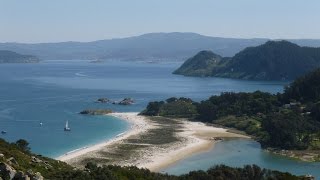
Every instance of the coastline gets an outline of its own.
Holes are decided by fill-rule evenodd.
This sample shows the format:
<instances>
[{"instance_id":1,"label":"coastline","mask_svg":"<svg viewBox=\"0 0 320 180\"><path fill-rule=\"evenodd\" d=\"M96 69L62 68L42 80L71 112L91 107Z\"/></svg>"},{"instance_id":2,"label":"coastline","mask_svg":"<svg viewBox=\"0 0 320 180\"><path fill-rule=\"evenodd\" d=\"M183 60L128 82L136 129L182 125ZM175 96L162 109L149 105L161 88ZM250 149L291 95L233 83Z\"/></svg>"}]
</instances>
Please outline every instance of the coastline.
<instances>
[{"instance_id":1,"label":"coastline","mask_svg":"<svg viewBox=\"0 0 320 180\"><path fill-rule=\"evenodd\" d=\"M83 167L87 162L94 161L101 165L106 164L114 164L122 166L136 166L140 168L146 168L152 171L158 171L194 154L207 151L214 147L214 144L224 138L248 138L250 137L230 132L226 129L209 126L199 122L192 122L180 119L179 120L160 117L154 117L138 116L138 113L111 113L110 115L129 122L131 125L130 129L125 132L118 135L114 138L108 141L104 142L88 147L81 148L67 153L57 158L57 160L66 162L77 167ZM167 142L158 142L159 138L162 134L161 130L165 131L172 130L172 136L163 139L171 139ZM173 125L167 122L169 119ZM163 119L166 121L159 123ZM155 131L159 134L154 135Z\"/></svg>"},{"instance_id":2,"label":"coastline","mask_svg":"<svg viewBox=\"0 0 320 180\"><path fill-rule=\"evenodd\" d=\"M126 131L117 135L113 138L109 140L90 146L86 146L82 148L76 149L68 152L54 159L56 159L62 161L67 161L71 159L76 158L87 153L98 150L106 146L111 145L116 142L120 141L127 138L131 136L142 132L151 127L145 122L144 117L141 116L139 117L137 115L139 113L109 113L111 114L106 114L108 115L116 117L129 123L131 127ZM130 118L132 116L136 116L139 118L134 119Z\"/></svg>"}]
</instances>

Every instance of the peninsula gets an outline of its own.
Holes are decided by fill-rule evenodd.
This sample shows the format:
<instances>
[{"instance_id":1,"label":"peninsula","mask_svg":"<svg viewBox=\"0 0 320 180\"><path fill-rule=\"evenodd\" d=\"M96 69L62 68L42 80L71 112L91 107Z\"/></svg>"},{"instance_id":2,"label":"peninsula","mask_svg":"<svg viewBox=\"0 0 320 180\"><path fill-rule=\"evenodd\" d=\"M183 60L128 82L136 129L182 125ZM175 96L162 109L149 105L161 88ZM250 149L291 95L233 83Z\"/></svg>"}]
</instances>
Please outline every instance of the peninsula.
<instances>
[{"instance_id":1,"label":"peninsula","mask_svg":"<svg viewBox=\"0 0 320 180\"><path fill-rule=\"evenodd\" d=\"M243 131L252 136L266 149L276 153L307 161L320 161L320 149L319 142L320 136L319 132L320 128L320 69L315 70L298 78L287 87L285 88L284 93L272 94L259 91L249 93L239 92L241 93L225 92L218 96L213 96L206 100L199 102L195 102L187 98L170 98L165 101L150 102L146 109L141 113L150 116L175 117L187 117L193 121L216 124L237 129Z\"/></svg>"},{"instance_id":2,"label":"peninsula","mask_svg":"<svg viewBox=\"0 0 320 180\"><path fill-rule=\"evenodd\" d=\"M40 61L36 56L28 55L24 55L16 53L16 52L4 50L0 50L0 64L3 63L38 63Z\"/></svg>"},{"instance_id":3,"label":"peninsula","mask_svg":"<svg viewBox=\"0 0 320 180\"><path fill-rule=\"evenodd\" d=\"M219 77L254 80L292 80L320 66L320 48L302 47L287 41L269 41L264 44L259 46L246 48L230 58L226 57L222 57L210 51L202 51L193 57L189 59L179 68L172 73L176 74L190 76L206 77L210 76L215 77Z\"/></svg>"}]
</instances>

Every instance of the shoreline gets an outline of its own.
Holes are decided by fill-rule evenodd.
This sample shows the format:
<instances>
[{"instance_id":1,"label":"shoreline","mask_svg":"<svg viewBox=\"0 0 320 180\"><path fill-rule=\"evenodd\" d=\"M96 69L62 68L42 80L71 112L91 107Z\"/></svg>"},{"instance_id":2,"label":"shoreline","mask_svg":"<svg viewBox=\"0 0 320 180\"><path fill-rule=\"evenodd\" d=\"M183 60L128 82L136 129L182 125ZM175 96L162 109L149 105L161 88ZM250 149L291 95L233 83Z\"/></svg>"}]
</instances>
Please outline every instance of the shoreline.
<instances>
[{"instance_id":1,"label":"shoreline","mask_svg":"<svg viewBox=\"0 0 320 180\"><path fill-rule=\"evenodd\" d=\"M127 116L137 116L138 113L133 112L135 113L114 113L106 114L106 116L112 116L117 118L128 122L130 126L130 128L122 133L121 133L117 135L113 138L96 144L87 146L70 151L66 153L55 158L57 160L63 161L67 161L71 159L76 158L87 153L98 150L104 147L112 144L118 141L120 141L129 137L129 136L137 134L144 131L149 127L145 122L145 121L142 115L141 118L136 118L134 121Z\"/></svg>"},{"instance_id":2,"label":"shoreline","mask_svg":"<svg viewBox=\"0 0 320 180\"><path fill-rule=\"evenodd\" d=\"M140 168L145 168L156 172L192 155L198 153L205 152L213 148L215 143L220 141L223 138L251 138L244 135L228 132L228 129L208 126L200 122L193 122L181 119L164 118L165 119L175 122L174 132L172 136L176 139L162 144L152 143L152 142L159 140L158 136L161 136L161 130L172 126L166 122L158 125L157 120L152 120L152 118L162 118L164 117L154 117L138 116L138 113L111 113L107 115L113 116L130 123L131 127L126 131L109 140L92 146L88 146L74 150L56 158L58 160L66 162L77 167L83 167L88 161L100 162L100 165L107 164L111 164L123 166L136 166ZM160 131L160 133L155 136L150 138L152 141L150 142L144 139L151 137L149 133L153 131ZM126 151L113 152L113 150L123 146L133 146L124 150ZM111 155L120 154L121 158L116 157L110 163L108 153ZM124 153L127 157L122 157Z\"/></svg>"},{"instance_id":3,"label":"shoreline","mask_svg":"<svg viewBox=\"0 0 320 180\"><path fill-rule=\"evenodd\" d=\"M228 129L209 126L203 123L199 122L193 122L185 120L183 124L182 132L177 133L177 136L183 137L188 139L184 143L176 145L174 145L170 148L166 149L165 151L154 154L150 159L153 159L153 161L144 164L138 167L142 168L146 168L152 171L158 172L165 168L169 167L169 166L173 165L179 161L189 157L195 154L209 151L214 148L215 144L223 140L222 138L251 138L240 134L231 133L233 132L228 132Z\"/></svg>"}]
</instances>

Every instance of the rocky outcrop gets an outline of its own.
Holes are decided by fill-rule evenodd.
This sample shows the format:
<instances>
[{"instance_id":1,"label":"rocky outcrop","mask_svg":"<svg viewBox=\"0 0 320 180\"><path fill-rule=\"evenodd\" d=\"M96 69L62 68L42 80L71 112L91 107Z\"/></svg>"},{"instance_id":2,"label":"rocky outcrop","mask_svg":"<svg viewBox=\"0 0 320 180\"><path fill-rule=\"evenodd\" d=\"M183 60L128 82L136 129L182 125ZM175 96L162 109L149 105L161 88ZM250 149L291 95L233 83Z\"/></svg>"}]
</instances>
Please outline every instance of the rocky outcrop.
<instances>
[{"instance_id":1,"label":"rocky outcrop","mask_svg":"<svg viewBox=\"0 0 320 180\"><path fill-rule=\"evenodd\" d=\"M11 157L5 161L10 165L14 165L18 166L19 165L15 158L14 157Z\"/></svg>"},{"instance_id":2,"label":"rocky outcrop","mask_svg":"<svg viewBox=\"0 0 320 180\"><path fill-rule=\"evenodd\" d=\"M109 103L123 105L130 105L134 103L134 100L131 98L124 98L123 100L119 101L111 101L110 99L106 98L100 98L95 101L98 103Z\"/></svg>"},{"instance_id":3,"label":"rocky outcrop","mask_svg":"<svg viewBox=\"0 0 320 180\"><path fill-rule=\"evenodd\" d=\"M95 102L100 103L107 103L112 102L107 98L100 98Z\"/></svg>"},{"instance_id":4,"label":"rocky outcrop","mask_svg":"<svg viewBox=\"0 0 320 180\"><path fill-rule=\"evenodd\" d=\"M2 177L4 179L10 179L10 180L14 178L16 174L17 173L15 169L9 165L5 163L0 163L0 177Z\"/></svg>"},{"instance_id":5,"label":"rocky outcrop","mask_svg":"<svg viewBox=\"0 0 320 180\"><path fill-rule=\"evenodd\" d=\"M7 179L12 180L43 180L44 178L41 174L40 172L36 172L35 174L32 170L28 170L25 174L23 171L16 171L13 167L8 164L1 162L0 165L0 180L4 179L7 180Z\"/></svg>"},{"instance_id":6,"label":"rocky outcrop","mask_svg":"<svg viewBox=\"0 0 320 180\"><path fill-rule=\"evenodd\" d=\"M131 98L125 98L117 104L122 105L132 105L134 102L135 101Z\"/></svg>"},{"instance_id":7,"label":"rocky outcrop","mask_svg":"<svg viewBox=\"0 0 320 180\"><path fill-rule=\"evenodd\" d=\"M14 178L14 179L23 180L31 180L30 176L26 175L24 172L20 171L18 171Z\"/></svg>"}]
</instances>

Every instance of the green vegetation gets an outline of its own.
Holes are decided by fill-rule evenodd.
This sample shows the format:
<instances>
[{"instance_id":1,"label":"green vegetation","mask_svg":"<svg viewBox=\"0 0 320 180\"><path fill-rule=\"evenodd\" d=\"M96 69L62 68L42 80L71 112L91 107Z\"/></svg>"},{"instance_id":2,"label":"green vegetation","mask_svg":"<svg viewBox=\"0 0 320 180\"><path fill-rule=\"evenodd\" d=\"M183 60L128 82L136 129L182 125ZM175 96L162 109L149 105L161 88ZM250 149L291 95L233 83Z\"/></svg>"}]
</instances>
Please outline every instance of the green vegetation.
<instances>
[{"instance_id":1,"label":"green vegetation","mask_svg":"<svg viewBox=\"0 0 320 180\"><path fill-rule=\"evenodd\" d=\"M66 170L68 171L73 169L72 167L63 162L58 161L39 155L33 154L29 151L30 149L28 146L28 142L24 140L19 140L15 143L8 143L2 139L0 139L0 163L5 163L9 165L15 169L15 170L25 172L29 171L35 172L39 172L45 177L52 177L54 173L55 173L61 170Z\"/></svg>"},{"instance_id":2,"label":"green vegetation","mask_svg":"<svg viewBox=\"0 0 320 180\"><path fill-rule=\"evenodd\" d=\"M285 88L284 99L284 101L289 102L293 100L304 102L306 103L310 101L315 103L319 102L320 98L320 69L316 69L311 73L309 73L301 77L296 79L291 85Z\"/></svg>"},{"instance_id":3,"label":"green vegetation","mask_svg":"<svg viewBox=\"0 0 320 180\"><path fill-rule=\"evenodd\" d=\"M299 177L286 173L264 169L262 169L255 165L250 166L248 165L241 168L234 168L222 165L213 167L206 171L193 171L181 176L176 176L151 172L146 169L140 169L133 166L127 167L123 167L111 165L105 166L98 166L90 162L85 167L85 169L76 169L62 162L30 153L31 152L24 151L28 142L24 140L20 140L16 143L9 144L0 138L0 179L27 179L31 177L33 179L63 179L86 180L111 180L148 179L152 180L156 179L177 180L216 179L246 179L250 180L261 179L303 179L303 177Z\"/></svg>"},{"instance_id":4,"label":"green vegetation","mask_svg":"<svg viewBox=\"0 0 320 180\"><path fill-rule=\"evenodd\" d=\"M0 63L35 63L39 62L39 59L37 57L30 55L22 55L15 52L3 50L0 50Z\"/></svg>"},{"instance_id":5,"label":"green vegetation","mask_svg":"<svg viewBox=\"0 0 320 180\"><path fill-rule=\"evenodd\" d=\"M139 114L153 116L175 117L181 117L179 118L188 117L192 117L196 115L197 115L197 111L196 107L194 103L191 99L185 98L175 98L173 97L168 99L164 102L165 101L155 102L150 102L145 110Z\"/></svg>"},{"instance_id":6,"label":"green vegetation","mask_svg":"<svg viewBox=\"0 0 320 180\"><path fill-rule=\"evenodd\" d=\"M81 110L80 114L89 115L103 115L107 114L112 113L112 110L106 109L87 109L82 111Z\"/></svg>"},{"instance_id":7,"label":"green vegetation","mask_svg":"<svg viewBox=\"0 0 320 180\"><path fill-rule=\"evenodd\" d=\"M223 58L211 52L205 51L199 53L194 57L189 59L178 69L173 73L189 76L211 76L232 78L260 80L292 80L312 70L317 67L320 67L320 48L301 47L287 41L269 41L264 44L256 47L250 47L241 51L231 58Z\"/></svg>"},{"instance_id":8,"label":"green vegetation","mask_svg":"<svg viewBox=\"0 0 320 180\"><path fill-rule=\"evenodd\" d=\"M164 102L154 102L150 103L142 114L149 115L172 116L179 117L187 117L192 120L203 121L201 122L212 123L234 128L244 131L249 134L254 136L261 144L265 148L269 147L273 148L293 150L305 150L320 151L320 145L320 68L308 74L299 78L286 88L284 93L275 95L258 91L251 93L231 93L233 92L223 93L218 96L213 96L208 99L198 103L188 99L188 107L181 106L180 103L184 98L177 99L171 98ZM188 109L192 109L192 113L181 114Z\"/></svg>"},{"instance_id":9,"label":"green vegetation","mask_svg":"<svg viewBox=\"0 0 320 180\"><path fill-rule=\"evenodd\" d=\"M214 70L219 68L220 67L224 67L226 63L226 58L223 59L222 57L210 51L201 51L193 57L187 60L180 68L175 71L174 70L174 74L182 74L188 76L211 76Z\"/></svg>"}]
</instances>

